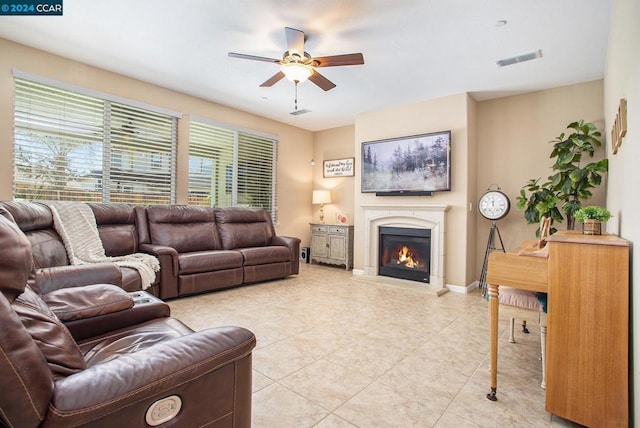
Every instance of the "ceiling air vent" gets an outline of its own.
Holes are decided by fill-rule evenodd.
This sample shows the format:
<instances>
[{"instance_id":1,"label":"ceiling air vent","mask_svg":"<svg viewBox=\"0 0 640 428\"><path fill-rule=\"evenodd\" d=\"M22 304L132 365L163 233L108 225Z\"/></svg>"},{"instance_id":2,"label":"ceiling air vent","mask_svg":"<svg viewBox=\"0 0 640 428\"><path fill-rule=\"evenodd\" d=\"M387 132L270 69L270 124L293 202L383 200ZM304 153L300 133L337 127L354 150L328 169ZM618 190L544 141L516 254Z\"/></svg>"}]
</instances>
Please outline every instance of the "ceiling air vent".
<instances>
[{"instance_id":1,"label":"ceiling air vent","mask_svg":"<svg viewBox=\"0 0 640 428\"><path fill-rule=\"evenodd\" d=\"M502 67L519 63L535 59L542 57L542 53L540 49L539 50L532 52L513 57L503 59L496 61L497 67Z\"/></svg>"},{"instance_id":2,"label":"ceiling air vent","mask_svg":"<svg viewBox=\"0 0 640 428\"><path fill-rule=\"evenodd\" d=\"M307 109L299 109L301 110L296 110L292 112L290 112L291 115L296 116L308 113L312 112L311 111Z\"/></svg>"}]
</instances>

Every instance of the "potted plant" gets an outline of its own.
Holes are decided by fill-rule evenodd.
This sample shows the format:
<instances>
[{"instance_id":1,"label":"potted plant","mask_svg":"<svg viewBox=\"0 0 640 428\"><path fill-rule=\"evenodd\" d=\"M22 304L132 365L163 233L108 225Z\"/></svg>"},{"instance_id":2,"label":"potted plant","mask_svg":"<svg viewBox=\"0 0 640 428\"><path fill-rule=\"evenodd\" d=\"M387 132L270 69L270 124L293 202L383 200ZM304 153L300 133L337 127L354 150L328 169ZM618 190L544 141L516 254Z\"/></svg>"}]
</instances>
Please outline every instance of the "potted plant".
<instances>
[{"instance_id":1,"label":"potted plant","mask_svg":"<svg viewBox=\"0 0 640 428\"><path fill-rule=\"evenodd\" d=\"M575 219L583 223L583 234L592 235L601 235L601 224L608 221L611 217L611 213L605 208L598 206L585 206L575 212Z\"/></svg>"},{"instance_id":2,"label":"potted plant","mask_svg":"<svg viewBox=\"0 0 640 428\"><path fill-rule=\"evenodd\" d=\"M601 134L594 124L582 120L570 123L566 128L574 131L569 134L561 133L557 138L551 141L553 148L549 158L556 158L552 168L554 174L547 177L547 181L540 184L541 178L529 180L521 189L520 195L517 199L517 210L524 210L524 215L528 223L539 223L542 217L550 217L555 221L560 222L567 216L567 229L574 230L574 215L582 206L581 200L589 199L592 195L591 190L601 184L603 174L608 171L608 160L604 158L594 162L585 163L586 155L593 158L596 148L601 146L600 138Z\"/></svg>"}]
</instances>

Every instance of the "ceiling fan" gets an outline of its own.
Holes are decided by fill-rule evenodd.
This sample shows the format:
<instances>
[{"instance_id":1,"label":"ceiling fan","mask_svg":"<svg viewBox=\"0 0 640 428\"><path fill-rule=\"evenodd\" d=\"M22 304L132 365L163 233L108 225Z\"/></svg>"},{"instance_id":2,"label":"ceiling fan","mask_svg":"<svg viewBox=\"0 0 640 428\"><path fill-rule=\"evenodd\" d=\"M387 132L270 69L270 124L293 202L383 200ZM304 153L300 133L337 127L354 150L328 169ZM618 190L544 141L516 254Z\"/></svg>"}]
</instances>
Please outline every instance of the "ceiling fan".
<instances>
[{"instance_id":1,"label":"ceiling fan","mask_svg":"<svg viewBox=\"0 0 640 428\"><path fill-rule=\"evenodd\" d=\"M283 55L283 59L276 59L230 52L229 57L268 62L280 64L280 69L277 73L260 85L262 87L270 87L285 77L296 84L309 80L325 91L332 89L337 86L321 74L315 69L321 67L329 67L355 65L359 65L364 64L364 59L362 53L357 53L320 57L313 57L304 50L305 35L303 31L285 27L285 31L288 49Z\"/></svg>"}]
</instances>

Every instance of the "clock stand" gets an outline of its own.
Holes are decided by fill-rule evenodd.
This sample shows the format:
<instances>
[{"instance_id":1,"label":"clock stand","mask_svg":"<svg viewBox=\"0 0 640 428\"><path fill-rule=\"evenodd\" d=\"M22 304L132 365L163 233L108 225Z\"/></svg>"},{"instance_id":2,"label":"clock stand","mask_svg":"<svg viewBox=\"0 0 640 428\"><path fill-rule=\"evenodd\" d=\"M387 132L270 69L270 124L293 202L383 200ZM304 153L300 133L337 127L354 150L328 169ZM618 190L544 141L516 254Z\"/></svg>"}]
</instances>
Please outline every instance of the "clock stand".
<instances>
[{"instance_id":1,"label":"clock stand","mask_svg":"<svg viewBox=\"0 0 640 428\"><path fill-rule=\"evenodd\" d=\"M507 195L501 191L499 185L491 184L487 190L480 198L478 204L478 211L483 217L491 221L491 226L480 279L479 284L482 296L486 298L487 290L487 280L486 282L489 254L498 249L505 253L504 245L497 225L497 221L505 217L510 211L510 201ZM501 247L496 247L496 234L497 236Z\"/></svg>"},{"instance_id":2,"label":"clock stand","mask_svg":"<svg viewBox=\"0 0 640 428\"><path fill-rule=\"evenodd\" d=\"M505 251L504 245L497 225L497 221L493 220L491 226L487 246L484 258L484 261L479 283L479 287L481 288L481 293L484 298L487 292L487 271L489 254L494 251L497 250ZM496 247L495 238L497 234L498 240L499 238L500 247Z\"/></svg>"}]
</instances>

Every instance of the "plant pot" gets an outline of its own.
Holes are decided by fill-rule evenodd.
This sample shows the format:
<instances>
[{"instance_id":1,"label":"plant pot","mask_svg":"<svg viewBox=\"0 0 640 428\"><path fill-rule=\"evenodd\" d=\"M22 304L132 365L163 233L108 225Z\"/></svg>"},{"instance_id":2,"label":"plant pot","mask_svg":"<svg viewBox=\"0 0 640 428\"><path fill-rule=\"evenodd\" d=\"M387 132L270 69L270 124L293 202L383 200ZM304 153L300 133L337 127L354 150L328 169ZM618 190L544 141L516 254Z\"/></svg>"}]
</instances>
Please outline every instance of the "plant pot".
<instances>
[{"instance_id":1,"label":"plant pot","mask_svg":"<svg viewBox=\"0 0 640 428\"><path fill-rule=\"evenodd\" d=\"M583 234L588 235L601 235L601 222L597 220L591 219L585 219L583 223Z\"/></svg>"}]
</instances>

